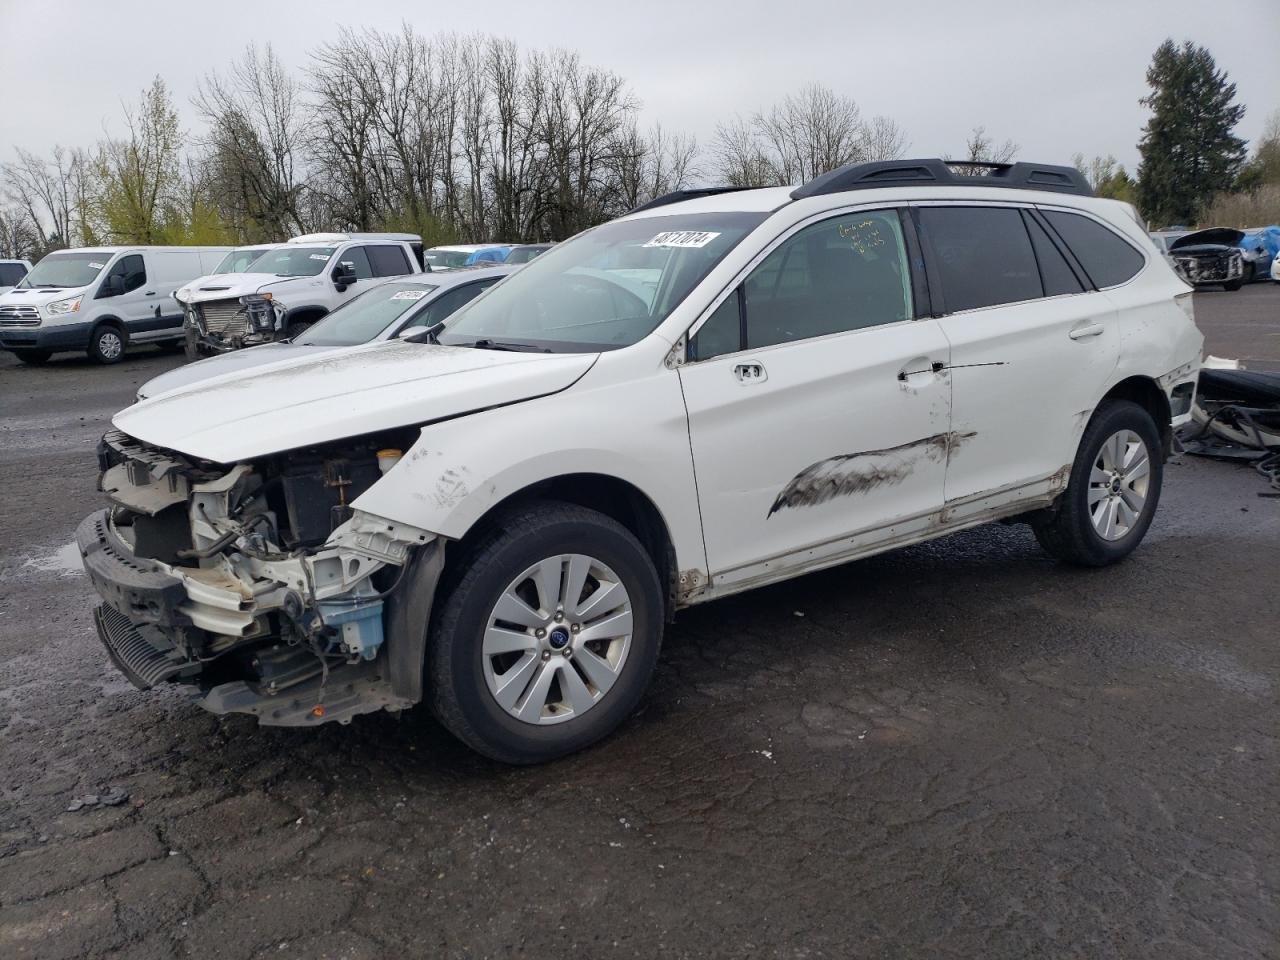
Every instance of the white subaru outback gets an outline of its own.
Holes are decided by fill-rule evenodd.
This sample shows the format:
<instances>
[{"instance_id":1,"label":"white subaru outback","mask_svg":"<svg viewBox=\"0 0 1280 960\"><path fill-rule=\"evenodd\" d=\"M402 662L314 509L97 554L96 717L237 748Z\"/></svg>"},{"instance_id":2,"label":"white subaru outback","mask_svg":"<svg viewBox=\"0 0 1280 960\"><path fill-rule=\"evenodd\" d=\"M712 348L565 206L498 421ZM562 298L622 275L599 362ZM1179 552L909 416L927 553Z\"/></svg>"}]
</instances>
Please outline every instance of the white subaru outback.
<instances>
[{"instance_id":1,"label":"white subaru outback","mask_svg":"<svg viewBox=\"0 0 1280 960\"><path fill-rule=\"evenodd\" d=\"M87 571L105 601L96 614L100 636L114 662L139 687L177 681L209 711L255 714L263 724L305 726L428 701L443 724L478 751L510 763L542 761L582 748L612 731L636 707L654 671L665 626L680 608L998 519L1024 520L1052 555L1096 567L1125 558L1143 539L1156 510L1172 428L1189 418L1202 346L1187 285L1174 274L1126 205L1094 197L1075 170L1032 164L993 166L988 176L957 176L940 160L849 165L795 189L701 190L670 195L555 247L445 321L394 341L226 374L141 402L117 415L100 448L101 485L112 505L84 519L77 532Z\"/></svg>"}]
</instances>

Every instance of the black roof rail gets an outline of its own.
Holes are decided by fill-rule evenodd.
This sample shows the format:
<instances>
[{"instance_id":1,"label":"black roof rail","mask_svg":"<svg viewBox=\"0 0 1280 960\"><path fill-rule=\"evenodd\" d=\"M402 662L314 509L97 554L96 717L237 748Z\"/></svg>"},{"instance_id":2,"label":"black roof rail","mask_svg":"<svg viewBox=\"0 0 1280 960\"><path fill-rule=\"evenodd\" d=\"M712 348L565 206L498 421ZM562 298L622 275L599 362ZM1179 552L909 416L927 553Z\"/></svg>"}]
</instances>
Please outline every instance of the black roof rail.
<instances>
[{"instance_id":1,"label":"black roof rail","mask_svg":"<svg viewBox=\"0 0 1280 960\"><path fill-rule=\"evenodd\" d=\"M702 197L746 190L756 188L737 186L718 186L714 187L695 188L678 190L657 197L632 209L629 213L634 213L684 201Z\"/></svg>"},{"instance_id":2,"label":"black roof rail","mask_svg":"<svg viewBox=\"0 0 1280 960\"><path fill-rule=\"evenodd\" d=\"M854 190L901 186L955 186L1000 187L1093 196L1093 191L1084 175L1073 167L1025 162L1009 163L992 163L933 158L853 163L821 175L791 191L792 199ZM957 173L954 168L973 168L989 170L986 174L972 175Z\"/></svg>"}]
</instances>

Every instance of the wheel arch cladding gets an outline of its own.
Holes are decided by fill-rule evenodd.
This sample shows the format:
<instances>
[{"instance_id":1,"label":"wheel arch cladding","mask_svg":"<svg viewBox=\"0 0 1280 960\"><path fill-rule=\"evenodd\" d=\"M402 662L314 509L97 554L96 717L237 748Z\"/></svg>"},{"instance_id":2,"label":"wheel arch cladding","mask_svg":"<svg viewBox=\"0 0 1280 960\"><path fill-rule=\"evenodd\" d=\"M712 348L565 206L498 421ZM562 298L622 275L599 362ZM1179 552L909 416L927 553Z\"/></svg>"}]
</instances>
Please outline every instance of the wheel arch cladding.
<instances>
[{"instance_id":1,"label":"wheel arch cladding","mask_svg":"<svg viewBox=\"0 0 1280 960\"><path fill-rule=\"evenodd\" d=\"M1168 398L1153 379L1143 376L1131 376L1115 384L1102 399L1104 403L1109 400L1129 400L1144 408L1152 417L1160 437L1163 456L1166 460L1172 451L1172 443L1171 410Z\"/></svg>"},{"instance_id":2,"label":"wheel arch cladding","mask_svg":"<svg viewBox=\"0 0 1280 960\"><path fill-rule=\"evenodd\" d=\"M500 516L514 508L535 501L554 501L574 504L595 510L615 520L635 535L649 555L666 589L666 616L670 619L680 599L688 593L705 586L705 577L699 572L685 572L683 584L677 569L675 550L666 519L652 499L634 484L615 476L593 473L570 473L540 480L512 493L486 510L463 537L462 546L482 538Z\"/></svg>"}]
</instances>

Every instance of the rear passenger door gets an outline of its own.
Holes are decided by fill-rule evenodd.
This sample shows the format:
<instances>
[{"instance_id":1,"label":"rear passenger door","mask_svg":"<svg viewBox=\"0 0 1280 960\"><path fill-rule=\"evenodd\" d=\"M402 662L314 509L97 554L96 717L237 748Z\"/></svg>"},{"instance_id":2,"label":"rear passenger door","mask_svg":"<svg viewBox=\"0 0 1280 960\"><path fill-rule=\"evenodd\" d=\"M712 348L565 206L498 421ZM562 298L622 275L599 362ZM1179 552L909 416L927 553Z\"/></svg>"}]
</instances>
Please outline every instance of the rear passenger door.
<instances>
[{"instance_id":1,"label":"rear passenger door","mask_svg":"<svg viewBox=\"0 0 1280 960\"><path fill-rule=\"evenodd\" d=\"M955 518L1006 502L1029 498L1062 485L1086 421L1105 391L1118 359L1119 338L1114 308L1106 296L1093 288L1062 242L1032 209L1013 205L952 203L915 205L914 210L928 262L934 309L951 348L952 428L957 438L946 473L946 502Z\"/></svg>"},{"instance_id":2,"label":"rear passenger door","mask_svg":"<svg viewBox=\"0 0 1280 960\"><path fill-rule=\"evenodd\" d=\"M946 342L935 320L921 314L922 299L910 264L913 240L896 210L875 210L828 217L802 227L775 245L718 303L691 338L687 361L677 369L685 398L708 564L715 584L726 589L833 562L866 546L900 537L941 507L950 405Z\"/></svg>"},{"instance_id":3,"label":"rear passenger door","mask_svg":"<svg viewBox=\"0 0 1280 960\"><path fill-rule=\"evenodd\" d=\"M382 245L370 245L365 248L372 271L373 277L388 277L405 275L417 272L412 266L405 250L400 245L384 244Z\"/></svg>"}]
</instances>

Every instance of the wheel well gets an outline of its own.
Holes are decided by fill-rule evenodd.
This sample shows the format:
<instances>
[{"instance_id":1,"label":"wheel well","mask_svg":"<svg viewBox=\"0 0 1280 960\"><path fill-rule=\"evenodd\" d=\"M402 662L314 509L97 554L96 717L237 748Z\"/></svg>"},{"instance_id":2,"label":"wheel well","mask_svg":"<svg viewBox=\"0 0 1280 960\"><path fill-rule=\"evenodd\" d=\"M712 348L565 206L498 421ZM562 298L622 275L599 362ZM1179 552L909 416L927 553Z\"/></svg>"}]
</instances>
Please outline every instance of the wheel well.
<instances>
[{"instance_id":1,"label":"wheel well","mask_svg":"<svg viewBox=\"0 0 1280 960\"><path fill-rule=\"evenodd\" d=\"M1151 378L1140 376L1133 376L1119 382L1108 391L1102 400L1117 399L1128 400L1142 406L1152 417L1160 433L1164 455L1166 459L1172 452L1171 410L1167 396Z\"/></svg>"},{"instance_id":2,"label":"wheel well","mask_svg":"<svg viewBox=\"0 0 1280 960\"><path fill-rule=\"evenodd\" d=\"M666 602L668 620L674 615L678 582L675 552L666 523L651 499L635 486L615 477L598 474L571 474L540 481L509 496L488 510L471 528L462 540L463 547L483 537L500 515L515 506L538 500L552 500L571 503L599 511L621 524L636 536L652 560L663 583L667 585Z\"/></svg>"}]
</instances>

